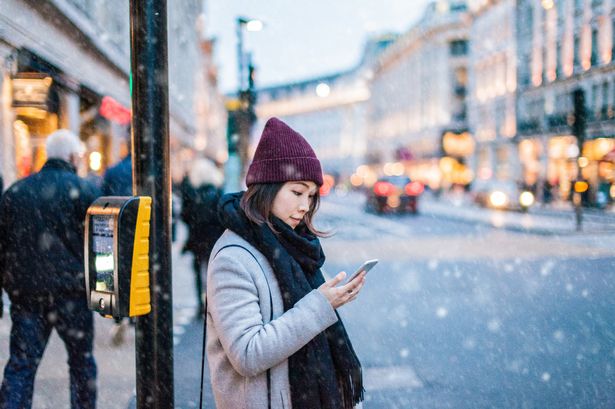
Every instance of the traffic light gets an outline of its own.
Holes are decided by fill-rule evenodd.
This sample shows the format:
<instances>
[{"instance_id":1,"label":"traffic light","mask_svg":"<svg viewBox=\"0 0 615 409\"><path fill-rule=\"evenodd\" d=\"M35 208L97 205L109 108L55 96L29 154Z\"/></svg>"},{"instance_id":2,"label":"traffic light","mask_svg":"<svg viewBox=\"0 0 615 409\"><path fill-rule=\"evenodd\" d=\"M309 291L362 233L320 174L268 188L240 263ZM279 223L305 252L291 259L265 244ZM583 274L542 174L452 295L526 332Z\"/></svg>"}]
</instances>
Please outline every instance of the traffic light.
<instances>
[{"instance_id":1,"label":"traffic light","mask_svg":"<svg viewBox=\"0 0 615 409\"><path fill-rule=\"evenodd\" d=\"M255 68L253 64L249 64L248 69L248 89L252 90L254 89L255 81Z\"/></svg>"},{"instance_id":2,"label":"traffic light","mask_svg":"<svg viewBox=\"0 0 615 409\"><path fill-rule=\"evenodd\" d=\"M237 119L237 110L227 110L228 117L227 122L227 136L228 150L229 154L235 153L237 152L237 148L239 136L238 135L239 133Z\"/></svg>"}]
</instances>

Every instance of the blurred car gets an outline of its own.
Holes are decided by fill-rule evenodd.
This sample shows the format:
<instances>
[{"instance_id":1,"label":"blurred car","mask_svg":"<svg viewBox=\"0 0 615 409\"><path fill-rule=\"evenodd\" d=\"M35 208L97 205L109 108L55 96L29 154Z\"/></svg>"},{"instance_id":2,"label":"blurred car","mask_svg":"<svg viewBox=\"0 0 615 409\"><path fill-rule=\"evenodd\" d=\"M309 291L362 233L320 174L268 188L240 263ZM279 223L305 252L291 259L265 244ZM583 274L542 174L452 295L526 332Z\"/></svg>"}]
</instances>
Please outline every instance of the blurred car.
<instances>
[{"instance_id":1,"label":"blurred car","mask_svg":"<svg viewBox=\"0 0 615 409\"><path fill-rule=\"evenodd\" d=\"M487 181L477 181L472 184L471 192L474 202L480 206L489 208L507 210L517 210L526 211L534 204L535 200L534 194L530 191L525 189L521 189L515 182L509 181L503 181L489 180Z\"/></svg>"},{"instance_id":2,"label":"blurred car","mask_svg":"<svg viewBox=\"0 0 615 409\"><path fill-rule=\"evenodd\" d=\"M367 190L366 210L378 213L391 212L398 212L402 213L407 212L414 214L418 213L418 202L420 195L424 192L424 187L422 183L415 181L411 181L407 176L389 176L379 178L371 189Z\"/></svg>"}]
</instances>

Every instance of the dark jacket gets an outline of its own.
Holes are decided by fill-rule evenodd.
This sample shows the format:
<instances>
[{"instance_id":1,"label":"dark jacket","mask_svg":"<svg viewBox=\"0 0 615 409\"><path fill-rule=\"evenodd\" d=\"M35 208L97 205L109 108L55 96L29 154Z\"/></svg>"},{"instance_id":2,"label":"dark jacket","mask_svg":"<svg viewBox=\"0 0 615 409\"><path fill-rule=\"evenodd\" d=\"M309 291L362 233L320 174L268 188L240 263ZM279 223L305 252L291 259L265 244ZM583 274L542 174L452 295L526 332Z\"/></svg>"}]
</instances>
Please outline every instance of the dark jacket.
<instances>
[{"instance_id":1,"label":"dark jacket","mask_svg":"<svg viewBox=\"0 0 615 409\"><path fill-rule=\"evenodd\" d=\"M101 190L104 196L132 196L132 167L131 156L129 155L115 165L107 169L105 173Z\"/></svg>"},{"instance_id":2,"label":"dark jacket","mask_svg":"<svg viewBox=\"0 0 615 409\"><path fill-rule=\"evenodd\" d=\"M99 192L90 184L76 175L74 167L65 161L57 159L49 159L39 172L15 183L5 192L0 201L0 277L4 288L13 302L25 301L43 295L60 293L67 294L85 294L84 274L84 220L88 206L95 200Z\"/></svg>"},{"instance_id":3,"label":"dark jacket","mask_svg":"<svg viewBox=\"0 0 615 409\"><path fill-rule=\"evenodd\" d=\"M181 188L181 197L182 201L181 218L187 225L189 234L183 250L191 252L207 260L217 239L222 235L224 229L220 223L217 214L217 205L222 193L220 189L210 184L202 185L196 188L191 185L187 178L182 181Z\"/></svg>"}]
</instances>

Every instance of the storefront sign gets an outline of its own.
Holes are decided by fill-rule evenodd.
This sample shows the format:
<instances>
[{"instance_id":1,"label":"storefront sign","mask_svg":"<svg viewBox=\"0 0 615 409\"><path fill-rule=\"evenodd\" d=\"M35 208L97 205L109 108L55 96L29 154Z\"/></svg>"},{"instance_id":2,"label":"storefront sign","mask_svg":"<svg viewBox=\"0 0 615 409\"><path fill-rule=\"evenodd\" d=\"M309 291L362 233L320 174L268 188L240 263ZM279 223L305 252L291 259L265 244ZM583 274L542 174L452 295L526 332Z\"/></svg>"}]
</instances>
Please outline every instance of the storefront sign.
<instances>
[{"instance_id":1,"label":"storefront sign","mask_svg":"<svg viewBox=\"0 0 615 409\"><path fill-rule=\"evenodd\" d=\"M111 97L105 96L102 100L99 112L100 112L100 115L107 119L120 125L126 125L130 123L131 119L131 111L127 108L122 105Z\"/></svg>"},{"instance_id":2,"label":"storefront sign","mask_svg":"<svg viewBox=\"0 0 615 409\"><path fill-rule=\"evenodd\" d=\"M473 154L475 146L475 141L469 132L456 133L451 131L444 132L442 139L442 146L445 154L452 157L461 158L467 157Z\"/></svg>"},{"instance_id":3,"label":"storefront sign","mask_svg":"<svg viewBox=\"0 0 615 409\"><path fill-rule=\"evenodd\" d=\"M32 107L47 110L48 108L47 101L48 99L49 89L52 83L52 78L44 74L36 73L18 73L15 78L12 79L12 91L13 89L12 104L13 107Z\"/></svg>"}]
</instances>

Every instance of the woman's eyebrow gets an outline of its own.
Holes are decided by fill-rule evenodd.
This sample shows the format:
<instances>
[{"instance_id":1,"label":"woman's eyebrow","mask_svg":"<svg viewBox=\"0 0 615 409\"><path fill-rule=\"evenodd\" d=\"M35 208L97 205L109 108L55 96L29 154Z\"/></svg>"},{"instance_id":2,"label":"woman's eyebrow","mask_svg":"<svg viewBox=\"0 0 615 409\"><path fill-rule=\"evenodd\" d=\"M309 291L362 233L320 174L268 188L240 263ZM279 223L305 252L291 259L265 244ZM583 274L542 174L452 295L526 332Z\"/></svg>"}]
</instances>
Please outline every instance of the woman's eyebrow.
<instances>
[{"instance_id":1,"label":"woman's eyebrow","mask_svg":"<svg viewBox=\"0 0 615 409\"><path fill-rule=\"evenodd\" d=\"M302 186L309 189L310 187L309 185L303 182L293 182L293 184L301 185ZM310 192L311 194L315 194L317 190L317 188Z\"/></svg>"}]
</instances>

